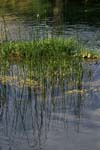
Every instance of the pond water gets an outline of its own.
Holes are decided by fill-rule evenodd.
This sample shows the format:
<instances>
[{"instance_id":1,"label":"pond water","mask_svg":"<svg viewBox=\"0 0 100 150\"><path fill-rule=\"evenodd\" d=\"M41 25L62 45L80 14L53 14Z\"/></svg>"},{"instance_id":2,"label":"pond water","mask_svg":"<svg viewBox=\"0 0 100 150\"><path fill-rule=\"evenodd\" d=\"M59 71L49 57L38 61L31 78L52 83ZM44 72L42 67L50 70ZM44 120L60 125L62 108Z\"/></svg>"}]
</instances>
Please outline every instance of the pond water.
<instances>
[{"instance_id":1,"label":"pond water","mask_svg":"<svg viewBox=\"0 0 100 150\"><path fill-rule=\"evenodd\" d=\"M75 59L68 59L48 61L39 61L35 62L32 60L15 61L3 60L1 58L0 67L0 150L76 150L100 150L100 64L99 60L94 62ZM94 8L82 7L83 5L78 3L73 8L73 3L71 4L63 3L59 0L52 3L46 0L28 0L24 1L20 0L11 0L3 2L1 1L0 12L1 16L0 21L0 42L8 40L19 40L17 41L45 38L54 36L66 38L72 36L76 37L85 44L93 49L100 49L100 35L99 18L93 18L98 11L98 4Z\"/></svg>"},{"instance_id":2,"label":"pond water","mask_svg":"<svg viewBox=\"0 0 100 150\"><path fill-rule=\"evenodd\" d=\"M90 7L91 6L85 5L83 2L82 4L75 2L68 3L61 0L56 0L53 2L48 1L50 0L41 0L43 1L37 0L32 0L20 1L12 0L14 1L9 0L4 2L1 0L0 13L0 38L1 42L6 40L10 40L14 41L15 40L29 40L43 38L50 38L54 36L65 37L63 38L70 37L75 37L82 41L89 47L93 49L100 49L100 24L99 13L100 15L99 6L100 4L96 4Z\"/></svg>"},{"instance_id":3,"label":"pond water","mask_svg":"<svg viewBox=\"0 0 100 150\"><path fill-rule=\"evenodd\" d=\"M69 150L73 150L77 149L82 150L94 149L99 150L100 148L100 129L100 101L99 94L100 96L99 62L97 63L86 62L72 59L73 60L60 60L55 65L55 61L43 63L38 62L34 64L33 61L16 62L2 61L0 71L0 146L1 150L6 150L10 149L15 150L20 150L24 149L29 150L38 150L42 149L49 150L53 149L63 150L67 149Z\"/></svg>"}]
</instances>

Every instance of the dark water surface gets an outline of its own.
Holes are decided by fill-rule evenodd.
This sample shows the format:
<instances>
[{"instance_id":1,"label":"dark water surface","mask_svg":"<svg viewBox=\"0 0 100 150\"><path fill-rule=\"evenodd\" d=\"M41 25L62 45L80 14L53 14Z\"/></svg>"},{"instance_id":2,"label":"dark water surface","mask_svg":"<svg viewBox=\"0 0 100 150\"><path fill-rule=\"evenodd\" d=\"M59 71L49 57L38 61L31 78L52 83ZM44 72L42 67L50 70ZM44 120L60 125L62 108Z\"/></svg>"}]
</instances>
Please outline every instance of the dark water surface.
<instances>
[{"instance_id":1,"label":"dark water surface","mask_svg":"<svg viewBox=\"0 0 100 150\"><path fill-rule=\"evenodd\" d=\"M78 60L66 60L47 62L33 62L32 60L28 61L10 62L6 60L1 60L0 63L0 150L76 150L100 150L100 62L86 62ZM77 5L64 3L60 0L53 2L42 0L29 0L23 1L14 0L4 1L0 0L0 38L1 42L8 40L29 40L57 36L66 38L72 36L76 37L84 42L88 46L92 48L100 49L100 31L98 14L99 16L99 9L98 4L91 8L83 5L78 3Z\"/></svg>"},{"instance_id":2,"label":"dark water surface","mask_svg":"<svg viewBox=\"0 0 100 150\"><path fill-rule=\"evenodd\" d=\"M86 3L73 2L68 2L61 0L50 1L48 0L25 0L27 1L12 0L6 1L0 0L1 3L0 8L0 38L1 42L7 40L28 40L44 38L50 38L54 36L64 37L64 38L72 36L77 38L85 43L85 44L93 49L100 49L100 16L99 18L100 13L99 9L100 4L96 3L90 5Z\"/></svg>"}]
</instances>

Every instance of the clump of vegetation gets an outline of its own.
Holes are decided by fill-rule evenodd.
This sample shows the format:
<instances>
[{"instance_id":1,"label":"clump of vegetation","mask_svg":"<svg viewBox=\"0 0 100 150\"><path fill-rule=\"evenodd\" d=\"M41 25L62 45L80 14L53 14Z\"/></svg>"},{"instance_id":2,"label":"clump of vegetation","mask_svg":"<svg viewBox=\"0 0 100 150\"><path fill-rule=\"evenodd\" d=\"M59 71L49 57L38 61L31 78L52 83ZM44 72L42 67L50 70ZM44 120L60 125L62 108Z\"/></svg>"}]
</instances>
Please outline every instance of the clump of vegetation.
<instances>
[{"instance_id":1,"label":"clump of vegetation","mask_svg":"<svg viewBox=\"0 0 100 150\"><path fill-rule=\"evenodd\" d=\"M98 51L91 50L87 49L83 49L82 51L81 49L81 53L80 56L84 58L93 59L95 59L100 58L100 52Z\"/></svg>"},{"instance_id":2,"label":"clump of vegetation","mask_svg":"<svg viewBox=\"0 0 100 150\"><path fill-rule=\"evenodd\" d=\"M0 47L0 52L1 56L11 58L11 57L24 58L47 58L47 59L52 57L54 58L58 57L56 58L67 56L75 57L88 58L99 58L99 56L100 56L98 52L94 52L93 50L88 50L88 49L83 47L76 39L72 38L66 39L54 38L52 39L46 39L37 41L25 42L27 41L19 42L10 42L2 43Z\"/></svg>"}]
</instances>

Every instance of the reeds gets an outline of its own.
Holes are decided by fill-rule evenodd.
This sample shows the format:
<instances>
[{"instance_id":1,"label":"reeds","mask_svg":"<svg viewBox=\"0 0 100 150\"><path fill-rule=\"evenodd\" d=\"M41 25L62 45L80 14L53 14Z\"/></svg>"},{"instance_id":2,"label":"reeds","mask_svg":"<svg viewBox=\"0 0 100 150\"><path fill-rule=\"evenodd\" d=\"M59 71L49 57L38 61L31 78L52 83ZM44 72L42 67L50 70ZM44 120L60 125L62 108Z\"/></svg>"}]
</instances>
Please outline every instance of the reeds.
<instances>
[{"instance_id":1,"label":"reeds","mask_svg":"<svg viewBox=\"0 0 100 150\"><path fill-rule=\"evenodd\" d=\"M46 33L47 36L42 38L39 36L39 31L40 31L39 27L40 21L40 17L38 13L37 15L37 34L35 38L30 41L23 41L23 39L21 39L21 32L19 28L19 37L20 37L18 41L9 41L8 34L8 30L6 21L4 16L2 16L3 26L3 33L5 38L1 40L0 51L0 56L3 57L11 59L12 58L18 58L16 59L22 58L20 59L26 58L31 59L29 58L36 59L45 59L47 60L53 58L60 58L60 59L64 57L76 57L93 59L96 58L100 58L100 56L99 52L92 50L86 48L80 41L75 38L72 37L68 38L63 38L63 36L59 37L60 36L52 36L49 39L48 32L47 30ZM45 25L46 27L46 24Z\"/></svg>"},{"instance_id":2,"label":"reeds","mask_svg":"<svg viewBox=\"0 0 100 150\"><path fill-rule=\"evenodd\" d=\"M99 52L91 50L88 49L83 46L74 38L63 39L57 38L50 38L52 39L47 39L34 41L30 41L12 42L6 42L1 44L0 47L0 52L1 56L9 58L12 57L30 58L43 58L48 59L53 57L54 58L60 57L61 58L70 56L73 57L90 58L99 58L100 55Z\"/></svg>"}]
</instances>

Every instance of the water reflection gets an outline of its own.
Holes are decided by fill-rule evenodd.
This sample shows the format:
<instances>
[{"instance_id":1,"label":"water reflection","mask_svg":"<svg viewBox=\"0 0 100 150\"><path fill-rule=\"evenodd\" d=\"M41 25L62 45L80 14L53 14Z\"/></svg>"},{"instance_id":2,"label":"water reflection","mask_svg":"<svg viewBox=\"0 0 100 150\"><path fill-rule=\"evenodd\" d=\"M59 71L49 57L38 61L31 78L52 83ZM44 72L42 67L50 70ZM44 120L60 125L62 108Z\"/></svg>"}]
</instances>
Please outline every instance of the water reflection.
<instances>
[{"instance_id":1,"label":"water reflection","mask_svg":"<svg viewBox=\"0 0 100 150\"><path fill-rule=\"evenodd\" d=\"M34 0L24 1L26 2L21 1L17 1L13 0L14 1L7 1L0 3L2 4L0 8L1 13L0 22L0 42L6 41L9 40L13 41L15 40L19 41L20 40L29 40L45 38L50 38L54 36L61 37L65 38L74 36L75 37L79 39L80 41L84 41L86 45L87 46L93 49L100 49L100 43L99 38L100 40L100 33L99 35L100 29L98 23L100 22L98 16L96 20L96 18L99 14L99 12L95 12L99 9L97 9L97 5L94 4L94 6L90 6L94 8L90 8L87 4L79 2L62 1L58 0L52 1L47 1L43 0L43 1L38 0L38 1ZM95 20L94 24L93 20Z\"/></svg>"},{"instance_id":2,"label":"water reflection","mask_svg":"<svg viewBox=\"0 0 100 150\"><path fill-rule=\"evenodd\" d=\"M15 63L17 64L7 62L1 65L0 78L0 143L1 149L20 149L18 150L25 149L29 150L34 149L38 150L41 149L45 149L47 144L49 149L48 140L52 139L50 137L53 130L55 134L52 138L56 138L56 133L59 137L63 133L67 135L71 128L75 132L81 132L79 131L85 132L85 128L89 128L87 131L92 128L94 129L97 128L95 122L90 124L91 119L88 123L87 119L90 114L87 112L92 112L92 108L98 110L100 104L97 97L95 97L99 92L99 87L98 89L97 93L91 86L93 83L88 73L93 71L91 65L83 63L78 60L70 60L70 62L64 61L52 62L48 62L52 64L41 64L38 61L36 66L32 61L24 63ZM64 143L65 147L69 146ZM89 71L87 71L87 66Z\"/></svg>"},{"instance_id":3,"label":"water reflection","mask_svg":"<svg viewBox=\"0 0 100 150\"><path fill-rule=\"evenodd\" d=\"M99 133L100 125L100 82L99 77L100 71L98 62L86 62L76 59L65 59L61 60L56 60L45 62L40 61L36 62L32 60L30 61L12 62L0 60L0 150L41 150L39 149L48 150L56 150L54 149L63 150L67 149L70 150L89 150L87 149L95 150L93 149L100 150L100 131ZM74 36L86 43L88 47L100 49L100 44L99 40L100 38L100 27L95 25L95 24L99 22L99 13L95 12L100 9L91 9L81 3L57 0L51 2L43 0L30 0L22 1L17 0L3 1L1 0L0 9L0 42L16 40L19 41L46 38L50 38L54 36L66 38L70 36ZM94 22L91 26L90 24Z\"/></svg>"},{"instance_id":4,"label":"water reflection","mask_svg":"<svg viewBox=\"0 0 100 150\"><path fill-rule=\"evenodd\" d=\"M48 18L47 22L43 20L38 22L38 25L36 22L30 21L31 22L20 21L16 19L12 21L13 20L6 20L6 17L2 18L1 17L0 28L0 42L9 41L21 41L42 39L56 37L64 38L73 37L77 38L79 41L83 41L84 45L92 49L96 49L99 50L100 48L100 40L99 42L100 36L100 30L99 26L93 27L95 26L81 25L83 24L69 25L56 25L54 22L51 26L51 20L49 19Z\"/></svg>"}]
</instances>

